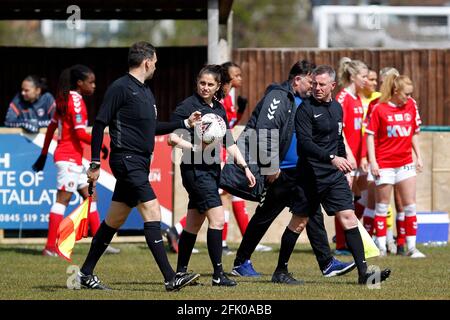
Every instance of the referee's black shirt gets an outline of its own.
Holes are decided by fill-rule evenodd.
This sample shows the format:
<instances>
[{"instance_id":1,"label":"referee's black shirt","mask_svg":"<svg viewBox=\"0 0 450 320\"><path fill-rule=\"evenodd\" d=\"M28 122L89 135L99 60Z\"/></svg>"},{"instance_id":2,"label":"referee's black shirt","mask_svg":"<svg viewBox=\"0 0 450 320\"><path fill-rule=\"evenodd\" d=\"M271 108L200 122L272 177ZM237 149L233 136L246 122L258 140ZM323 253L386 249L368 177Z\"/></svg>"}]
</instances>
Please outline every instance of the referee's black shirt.
<instances>
[{"instance_id":1,"label":"referee's black shirt","mask_svg":"<svg viewBox=\"0 0 450 320\"><path fill-rule=\"evenodd\" d=\"M227 130L225 135L223 139L223 145L226 147L232 146L235 142L231 132L229 128L229 124L227 118L226 112L222 104L218 100L213 99L212 103L213 103L212 107L205 102L203 98L196 93L193 94L193 95L187 98L183 101L177 105L176 110L172 113L171 117L171 121L175 122L183 120L189 117L190 114L196 111L201 111L202 116L208 113L213 113L221 117L225 122ZM191 143L194 143L194 130L190 128L191 138Z\"/></svg>"},{"instance_id":2,"label":"referee's black shirt","mask_svg":"<svg viewBox=\"0 0 450 320\"><path fill-rule=\"evenodd\" d=\"M342 134L343 112L341 105L335 99L328 102L319 102L313 96L303 100L301 106L297 108L295 120L295 124L297 140L297 151L299 155L298 166L299 170L313 170L315 177L325 177L330 174L334 173L339 170L332 165L330 155L335 155L345 157L346 153Z\"/></svg>"},{"instance_id":3,"label":"referee's black shirt","mask_svg":"<svg viewBox=\"0 0 450 320\"><path fill-rule=\"evenodd\" d=\"M168 133L178 128L185 127L182 121L170 124L157 122L157 110L154 96L147 84L143 83L128 73L111 84L106 93L101 107L96 119L93 130L92 153L92 161L99 160L99 156L101 144L98 140L101 133L102 138L104 128L108 125L111 139L111 152L140 154L149 158L154 150L154 138L155 134L163 134Z\"/></svg>"}]
</instances>

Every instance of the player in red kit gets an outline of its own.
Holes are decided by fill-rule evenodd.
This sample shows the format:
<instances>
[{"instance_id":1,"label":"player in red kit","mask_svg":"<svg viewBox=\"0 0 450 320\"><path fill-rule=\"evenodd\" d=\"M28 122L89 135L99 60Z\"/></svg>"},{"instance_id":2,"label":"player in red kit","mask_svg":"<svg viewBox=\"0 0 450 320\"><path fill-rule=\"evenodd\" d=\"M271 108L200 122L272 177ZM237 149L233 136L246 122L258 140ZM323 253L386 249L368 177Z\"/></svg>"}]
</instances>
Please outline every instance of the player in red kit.
<instances>
[{"instance_id":1,"label":"player in red kit","mask_svg":"<svg viewBox=\"0 0 450 320\"><path fill-rule=\"evenodd\" d=\"M399 195L394 185L394 194L396 213L397 242L394 240L393 229L393 210L389 207L387 218L387 251L391 254L403 254L404 252L405 235L404 228L404 214ZM364 226L370 235L372 235L374 226L373 222L375 217L375 186L374 179L369 168L367 178L367 199L364 211L363 220ZM374 106L378 104L381 93L380 92L376 92L375 98L370 101L363 123L363 131L367 126ZM379 71L380 86L384 81L384 80L388 75L393 74L400 75L397 69L390 67L384 67ZM363 140L362 161L367 162L367 146L366 141L367 134L363 133Z\"/></svg>"},{"instance_id":2,"label":"player in red kit","mask_svg":"<svg viewBox=\"0 0 450 320\"><path fill-rule=\"evenodd\" d=\"M44 145L40 156L33 166L34 171L43 170L51 141L56 129L58 129L58 143L54 155L54 160L57 171L57 198L50 211L47 242L42 255L51 256L57 256L56 249L56 238L59 225L63 218L66 209L74 192L78 191L83 198L88 198L88 186L86 172L82 164L83 144L91 144L91 136L85 131L88 120L87 110L82 95L92 95L95 90L95 76L92 70L83 65L75 65L62 72L58 85L56 101L56 111L47 130ZM88 217L91 234L94 235L98 229L100 224L99 215L97 209L96 194L93 199ZM118 253L118 249L110 248L109 253ZM108 149L103 147L104 156L107 156Z\"/></svg>"},{"instance_id":3,"label":"player in red kit","mask_svg":"<svg viewBox=\"0 0 450 320\"><path fill-rule=\"evenodd\" d=\"M407 255L413 258L422 258L426 256L416 248L417 219L416 214L416 168L420 172L423 167L418 135L421 121L416 103L411 97L413 90L413 82L406 76L388 75L381 88L381 96L378 103L373 109L366 132L368 133L367 140L367 148L372 175L374 176L376 187L375 226L377 241L380 251L386 251L386 216L394 184L399 194L405 215L406 242L408 251ZM412 150L416 154L417 162L413 163Z\"/></svg>"},{"instance_id":4,"label":"player in red kit","mask_svg":"<svg viewBox=\"0 0 450 320\"><path fill-rule=\"evenodd\" d=\"M361 167L362 135L362 126L364 114L364 108L360 96L364 90L366 85L368 73L368 67L361 61L345 57L340 60L339 76L340 82L343 88L336 96L336 100L341 104L343 111L343 131L348 146L356 161L357 169L352 171L351 175L355 180L366 174L367 168ZM344 254L349 255L350 253L346 248L344 231L335 217L336 239L336 254ZM355 207L355 213L358 219L362 218L363 210L356 202ZM354 194L360 196L360 192L357 187L357 183L353 183L353 188Z\"/></svg>"}]
</instances>

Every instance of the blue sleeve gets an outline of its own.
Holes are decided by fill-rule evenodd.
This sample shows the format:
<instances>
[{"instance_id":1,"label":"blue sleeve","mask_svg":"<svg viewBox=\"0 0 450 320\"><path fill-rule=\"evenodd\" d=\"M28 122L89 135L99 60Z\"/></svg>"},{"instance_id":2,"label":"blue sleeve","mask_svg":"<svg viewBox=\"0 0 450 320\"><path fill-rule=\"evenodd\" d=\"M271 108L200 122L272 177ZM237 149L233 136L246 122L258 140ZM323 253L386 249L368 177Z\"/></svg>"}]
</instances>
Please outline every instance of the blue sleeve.
<instances>
[{"instance_id":1,"label":"blue sleeve","mask_svg":"<svg viewBox=\"0 0 450 320\"><path fill-rule=\"evenodd\" d=\"M56 109L56 103L54 98L53 95L47 92L47 93L44 94L43 99L45 96L45 101L47 117L50 121L51 120Z\"/></svg>"},{"instance_id":2,"label":"blue sleeve","mask_svg":"<svg viewBox=\"0 0 450 320\"><path fill-rule=\"evenodd\" d=\"M24 120L22 116L20 104L20 94L16 94L16 95L10 103L9 106L5 119L5 126L10 127L21 127Z\"/></svg>"},{"instance_id":3,"label":"blue sleeve","mask_svg":"<svg viewBox=\"0 0 450 320\"><path fill-rule=\"evenodd\" d=\"M38 126L41 127L47 127L50 123L50 122L53 117L54 113L56 110L56 103L54 97L48 92L47 92L40 98L45 111L45 115L41 116L42 117L38 116Z\"/></svg>"}]
</instances>

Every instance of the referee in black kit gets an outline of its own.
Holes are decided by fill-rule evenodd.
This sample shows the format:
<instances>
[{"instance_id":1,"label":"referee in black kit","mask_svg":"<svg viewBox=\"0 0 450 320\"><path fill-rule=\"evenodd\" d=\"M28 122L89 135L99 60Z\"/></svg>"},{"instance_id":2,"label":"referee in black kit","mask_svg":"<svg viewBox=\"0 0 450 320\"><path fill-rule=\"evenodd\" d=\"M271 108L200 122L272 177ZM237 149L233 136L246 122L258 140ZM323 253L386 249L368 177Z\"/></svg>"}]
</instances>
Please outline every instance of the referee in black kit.
<instances>
[{"instance_id":1,"label":"referee in black kit","mask_svg":"<svg viewBox=\"0 0 450 320\"><path fill-rule=\"evenodd\" d=\"M332 99L332 92L336 85L335 79L336 74L332 67L325 65L320 65L313 72L313 84L312 97L304 100L302 106L297 109L295 121L297 140L297 148L299 156L297 167L299 172L298 187L299 194L291 210L296 214L305 216L302 226L306 223L308 215L314 215L321 204L328 215L336 215L345 232L347 245L352 254L358 270L358 283L362 284L385 281L389 276L391 271L387 268L379 272L367 270L362 239L358 227L358 221L355 215L352 194L346 176L353 169L350 163L346 158L346 154L342 131L343 111L341 105L336 101ZM302 201L302 197L306 197L307 201Z\"/></svg>"},{"instance_id":2,"label":"referee in black kit","mask_svg":"<svg viewBox=\"0 0 450 320\"><path fill-rule=\"evenodd\" d=\"M100 172L100 151L102 144L104 128L108 125L111 138L111 145L110 166L114 176L117 180L108 214L92 241L89 253L77 277L80 284L83 288L109 290L93 273L94 268L118 229L126 220L132 208L136 206L144 221L144 233L148 246L164 277L166 291L172 291L177 290L196 280L201 275L190 273L175 273L168 260L163 244L160 227L161 214L159 203L151 186L148 179L151 156L153 152L155 135L167 134L179 128L190 128L200 121L202 115L198 112L194 113L186 120L167 123L157 122L157 111L154 96L145 81L151 79L154 73L157 60L155 48L147 42L137 42L130 48L128 56L129 72L114 82L108 89L92 130L92 161L87 172L89 182L95 183L98 179Z\"/></svg>"}]
</instances>

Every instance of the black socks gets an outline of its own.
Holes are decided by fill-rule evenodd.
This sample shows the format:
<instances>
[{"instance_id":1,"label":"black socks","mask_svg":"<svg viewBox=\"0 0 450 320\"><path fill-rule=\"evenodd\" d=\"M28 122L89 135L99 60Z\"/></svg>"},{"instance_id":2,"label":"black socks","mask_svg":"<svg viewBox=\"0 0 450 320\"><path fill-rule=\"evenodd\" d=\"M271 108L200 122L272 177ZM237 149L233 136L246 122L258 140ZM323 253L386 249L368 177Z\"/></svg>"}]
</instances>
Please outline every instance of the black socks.
<instances>
[{"instance_id":1,"label":"black socks","mask_svg":"<svg viewBox=\"0 0 450 320\"><path fill-rule=\"evenodd\" d=\"M287 271L288 262L293 251L297 240L299 238L300 234L294 232L287 227L286 228L281 239L281 243L279 255L278 264L276 270L279 271Z\"/></svg>"},{"instance_id":2,"label":"black socks","mask_svg":"<svg viewBox=\"0 0 450 320\"><path fill-rule=\"evenodd\" d=\"M165 281L171 280L175 275L175 273L172 268L170 264L165 250L161 233L160 222L158 221L153 221L149 222L144 222L144 233L148 247L149 247L154 258L158 266L164 277Z\"/></svg>"},{"instance_id":3,"label":"black socks","mask_svg":"<svg viewBox=\"0 0 450 320\"><path fill-rule=\"evenodd\" d=\"M366 274L367 270L367 265L365 259L364 249L362 239L358 227L356 227L348 230L345 230L345 234L347 246L351 252L358 270L358 274L361 276Z\"/></svg>"},{"instance_id":4,"label":"black socks","mask_svg":"<svg viewBox=\"0 0 450 320\"><path fill-rule=\"evenodd\" d=\"M85 275L92 275L95 267L98 261L108 246L117 231L118 230L110 227L103 221L100 226L98 230L93 238L89 252L83 265L80 271Z\"/></svg>"}]
</instances>

